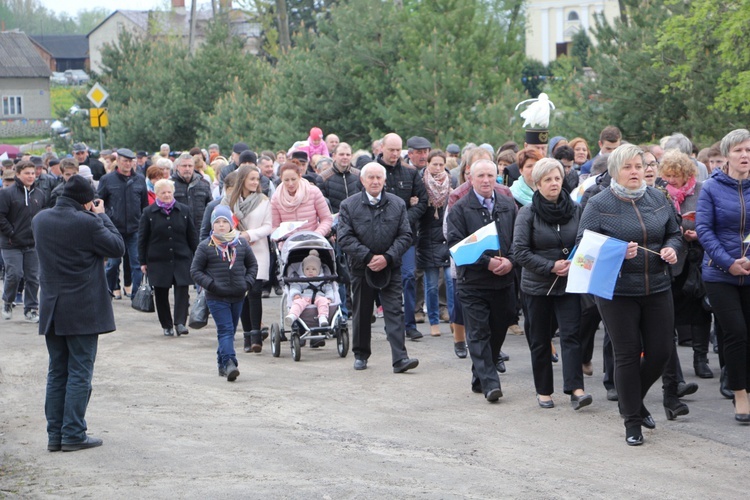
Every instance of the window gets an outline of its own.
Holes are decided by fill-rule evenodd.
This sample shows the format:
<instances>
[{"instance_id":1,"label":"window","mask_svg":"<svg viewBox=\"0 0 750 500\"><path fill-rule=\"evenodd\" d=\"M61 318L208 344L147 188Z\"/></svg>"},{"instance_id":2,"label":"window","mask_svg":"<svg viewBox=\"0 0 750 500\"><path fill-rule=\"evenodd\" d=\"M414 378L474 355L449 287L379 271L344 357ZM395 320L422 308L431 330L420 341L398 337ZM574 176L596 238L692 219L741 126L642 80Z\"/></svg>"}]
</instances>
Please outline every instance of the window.
<instances>
[{"instance_id":1,"label":"window","mask_svg":"<svg viewBox=\"0 0 750 500\"><path fill-rule=\"evenodd\" d=\"M579 21L579 17L576 11L571 11L568 15L568 21Z\"/></svg>"},{"instance_id":2,"label":"window","mask_svg":"<svg viewBox=\"0 0 750 500\"><path fill-rule=\"evenodd\" d=\"M22 115L22 98L19 96L2 96L3 114L5 116L18 116Z\"/></svg>"}]
</instances>

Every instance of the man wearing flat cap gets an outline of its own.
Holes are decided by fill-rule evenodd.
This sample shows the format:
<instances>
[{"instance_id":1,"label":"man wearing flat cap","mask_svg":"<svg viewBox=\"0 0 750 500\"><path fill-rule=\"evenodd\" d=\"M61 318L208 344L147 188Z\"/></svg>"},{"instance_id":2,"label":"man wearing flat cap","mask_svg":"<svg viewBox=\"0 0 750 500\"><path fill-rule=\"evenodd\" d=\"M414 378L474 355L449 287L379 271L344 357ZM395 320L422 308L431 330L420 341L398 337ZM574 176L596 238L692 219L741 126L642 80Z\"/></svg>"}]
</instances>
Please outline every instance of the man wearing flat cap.
<instances>
[{"instance_id":1,"label":"man wearing flat cap","mask_svg":"<svg viewBox=\"0 0 750 500\"><path fill-rule=\"evenodd\" d=\"M76 451L100 446L103 442L99 438L87 435L86 411L92 388L91 384L99 334L115 331L114 316L104 269L104 259L120 259L126 249L122 236L106 214L104 202L94 203L94 191L89 181L75 174L66 183L62 194L53 208L41 212L32 222L40 264L40 281L41 285L39 334L44 335L49 356L45 405L49 451Z\"/></svg>"},{"instance_id":2,"label":"man wearing flat cap","mask_svg":"<svg viewBox=\"0 0 750 500\"><path fill-rule=\"evenodd\" d=\"M120 233L124 240L131 269L132 283L132 290L138 290L142 277L138 255L138 229L142 211L148 204L148 194L145 179L142 175L136 173L134 169L136 155L130 149L122 148L117 150L117 160L115 170L103 176L100 180L98 188L98 197L104 202L107 214L116 228ZM107 261L107 279L111 292L119 291L119 276L120 258L112 258Z\"/></svg>"},{"instance_id":3,"label":"man wearing flat cap","mask_svg":"<svg viewBox=\"0 0 750 500\"><path fill-rule=\"evenodd\" d=\"M363 190L343 201L340 206L340 215L337 233L337 241L349 258L351 270L351 282L353 298L353 333L352 350L355 356L354 370L365 370L371 353L371 319L375 295L379 292L383 306L386 335L391 347L393 373L401 373L417 367L419 360L408 358L405 346L405 327L402 307L401 260L404 254L411 245L411 229L405 203L399 196L385 192L386 168L372 161L364 166L360 174Z\"/></svg>"},{"instance_id":4,"label":"man wearing flat cap","mask_svg":"<svg viewBox=\"0 0 750 500\"><path fill-rule=\"evenodd\" d=\"M420 172L427 166L427 159L431 149L431 144L425 137L414 136L407 139L407 147L409 164L417 168Z\"/></svg>"},{"instance_id":5,"label":"man wearing flat cap","mask_svg":"<svg viewBox=\"0 0 750 500\"><path fill-rule=\"evenodd\" d=\"M94 180L98 181L107 173L102 162L97 159L91 157L87 146L84 142L74 143L72 150L74 158L78 161L79 165L87 165L91 170Z\"/></svg>"}]
</instances>

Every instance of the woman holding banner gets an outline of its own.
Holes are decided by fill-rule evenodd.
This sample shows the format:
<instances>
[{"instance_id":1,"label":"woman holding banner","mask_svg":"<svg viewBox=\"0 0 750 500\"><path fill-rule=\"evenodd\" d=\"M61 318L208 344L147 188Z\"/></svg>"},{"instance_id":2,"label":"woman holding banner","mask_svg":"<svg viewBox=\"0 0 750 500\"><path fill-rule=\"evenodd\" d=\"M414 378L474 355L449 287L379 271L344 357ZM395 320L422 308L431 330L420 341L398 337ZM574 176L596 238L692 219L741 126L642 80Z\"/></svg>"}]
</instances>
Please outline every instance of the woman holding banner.
<instances>
[{"instance_id":1,"label":"woman holding banner","mask_svg":"<svg viewBox=\"0 0 750 500\"><path fill-rule=\"evenodd\" d=\"M532 173L532 180L536 189L530 203L521 208L515 224L513 246L513 254L522 268L521 287L528 312L529 330L528 340L538 404L543 408L554 408L552 396L554 390L550 324L556 319L559 327L563 369L563 392L570 395L573 410L577 410L591 404L593 398L584 392L582 361L582 348L579 336L580 308L580 299L578 295L566 293L567 276L571 262L568 258L575 245L581 210L562 187L565 174L559 161L549 158L544 158L535 163Z\"/></svg>"},{"instance_id":2,"label":"woman holding banner","mask_svg":"<svg viewBox=\"0 0 750 500\"><path fill-rule=\"evenodd\" d=\"M625 424L627 445L634 446L643 444L642 426L655 429L655 422L643 403L643 399L653 383L660 377L671 353L674 333L674 310L671 292L671 276L666 264L675 264L681 244L681 234L671 203L660 190L647 186L644 180L643 151L635 145L626 144L617 148L611 155L608 162L608 171L612 179L610 187L591 199L584 210L578 232L577 243L581 241L585 229L627 242L624 260L616 281L611 299L596 296L596 301L612 340L615 356L615 382L619 397L619 408Z\"/></svg>"},{"instance_id":3,"label":"woman holding banner","mask_svg":"<svg viewBox=\"0 0 750 500\"><path fill-rule=\"evenodd\" d=\"M696 228L698 237L705 251L702 268L705 287L715 315L723 332L723 356L726 369L728 388L734 392L735 420L742 424L750 424L750 400L747 395L750 384L750 279L750 261L747 256L750 245L750 223L747 217L747 208L750 203L750 132L745 129L737 129L726 135L720 145L722 155L728 158L726 170L716 169L705 183L699 197L696 213Z\"/></svg>"}]
</instances>

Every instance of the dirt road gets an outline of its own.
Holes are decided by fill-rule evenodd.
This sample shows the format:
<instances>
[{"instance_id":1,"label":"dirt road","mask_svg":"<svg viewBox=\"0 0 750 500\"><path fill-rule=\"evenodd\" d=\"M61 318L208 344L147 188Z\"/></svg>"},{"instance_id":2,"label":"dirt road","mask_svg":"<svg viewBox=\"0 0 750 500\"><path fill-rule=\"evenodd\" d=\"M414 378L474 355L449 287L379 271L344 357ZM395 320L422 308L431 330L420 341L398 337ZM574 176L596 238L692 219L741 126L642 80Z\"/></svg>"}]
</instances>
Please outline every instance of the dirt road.
<instances>
[{"instance_id":1,"label":"dirt road","mask_svg":"<svg viewBox=\"0 0 750 500\"><path fill-rule=\"evenodd\" d=\"M369 369L358 373L352 369L353 355L341 360L332 344L320 349L303 348L301 362L291 360L288 343L282 344L282 358L273 358L267 341L261 354L238 353L241 375L234 384L217 376L215 361L216 339L213 324L184 338L164 338L154 314L137 313L123 300L114 304L119 331L101 337L87 421L90 433L105 440L101 448L73 453L47 453L43 407L47 357L43 339L18 313L0 326L0 498L447 498L746 498L750 453L750 429L734 424L731 403L718 393L718 378L699 382L692 373L692 350L679 348L688 381L698 381L702 388L688 400L690 415L668 423L661 408L661 387L653 388L646 401L657 422L657 430L644 430L646 442L642 447L628 448L615 403L607 402L601 380L600 336L597 341L594 376L585 378L595 404L575 413L562 392L561 365L555 366L557 408L539 409L535 399L526 338L509 336L504 349L510 356L507 373L501 376L505 396L495 405L470 391L470 361L455 357L447 325L442 325L443 336L406 344L411 356L420 358L420 367L406 374L393 375L381 319L376 323ZM278 317L278 299L264 299L266 324ZM711 353L711 367L717 372L718 358ZM241 351L240 335L235 346Z\"/></svg>"}]
</instances>

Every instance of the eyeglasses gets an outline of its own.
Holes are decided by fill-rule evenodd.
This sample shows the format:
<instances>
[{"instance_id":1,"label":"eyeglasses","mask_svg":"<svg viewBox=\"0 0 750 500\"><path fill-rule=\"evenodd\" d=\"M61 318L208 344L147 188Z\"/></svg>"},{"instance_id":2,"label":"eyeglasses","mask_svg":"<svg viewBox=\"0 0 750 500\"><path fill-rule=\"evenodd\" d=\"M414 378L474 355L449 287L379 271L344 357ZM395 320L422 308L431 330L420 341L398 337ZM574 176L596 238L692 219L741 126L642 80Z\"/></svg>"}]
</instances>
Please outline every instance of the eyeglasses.
<instances>
[{"instance_id":1,"label":"eyeglasses","mask_svg":"<svg viewBox=\"0 0 750 500\"><path fill-rule=\"evenodd\" d=\"M657 161L653 161L646 164L645 167L646 168L658 169L659 164Z\"/></svg>"}]
</instances>

